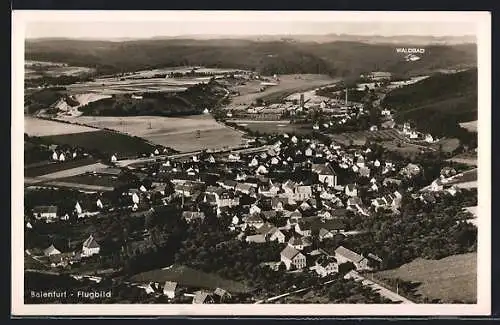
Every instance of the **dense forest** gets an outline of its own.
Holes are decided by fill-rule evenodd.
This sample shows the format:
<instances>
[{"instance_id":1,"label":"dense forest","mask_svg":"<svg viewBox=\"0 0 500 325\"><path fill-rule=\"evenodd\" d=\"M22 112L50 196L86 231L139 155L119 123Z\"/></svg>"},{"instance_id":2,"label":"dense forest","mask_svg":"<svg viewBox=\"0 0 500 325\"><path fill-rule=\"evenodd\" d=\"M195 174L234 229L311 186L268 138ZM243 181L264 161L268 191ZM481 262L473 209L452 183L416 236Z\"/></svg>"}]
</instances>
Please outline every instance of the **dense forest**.
<instances>
[{"instance_id":1,"label":"dense forest","mask_svg":"<svg viewBox=\"0 0 500 325\"><path fill-rule=\"evenodd\" d=\"M180 93L144 93L142 99L135 99L130 94L124 95L114 95L110 98L105 98L97 101L91 102L79 108L83 115L100 116L137 116L142 115L165 116L175 116L199 114L206 108L212 108L218 104L225 95L225 91L214 82L207 84L201 84L191 87Z\"/></svg>"},{"instance_id":2,"label":"dense forest","mask_svg":"<svg viewBox=\"0 0 500 325\"><path fill-rule=\"evenodd\" d=\"M447 46L441 45L431 45L426 48L426 53L419 61L408 63L394 49L395 44L370 44L358 42L339 41L324 43L276 41L256 42L258 41L232 39L202 40L177 39L173 40L140 40L120 42L100 41L88 41L64 39L28 40L26 44L26 59L45 61L62 62L72 65L96 68L99 73L116 73L163 67L198 65L209 67L234 68L252 70L265 74L282 73L320 73L346 77L370 71L384 70L399 74L421 74L441 68L466 67L476 66L476 46L472 44ZM400 46L411 46L411 44L403 44Z\"/></svg>"},{"instance_id":3,"label":"dense forest","mask_svg":"<svg viewBox=\"0 0 500 325\"><path fill-rule=\"evenodd\" d=\"M415 84L392 91L384 98L383 105L395 110L397 122L410 121L416 124L418 128L437 136L457 137L464 143L475 146L469 142L474 142L475 135L460 127L458 123L477 119L478 105L477 90L477 69L471 69L453 74L437 74Z\"/></svg>"}]
</instances>

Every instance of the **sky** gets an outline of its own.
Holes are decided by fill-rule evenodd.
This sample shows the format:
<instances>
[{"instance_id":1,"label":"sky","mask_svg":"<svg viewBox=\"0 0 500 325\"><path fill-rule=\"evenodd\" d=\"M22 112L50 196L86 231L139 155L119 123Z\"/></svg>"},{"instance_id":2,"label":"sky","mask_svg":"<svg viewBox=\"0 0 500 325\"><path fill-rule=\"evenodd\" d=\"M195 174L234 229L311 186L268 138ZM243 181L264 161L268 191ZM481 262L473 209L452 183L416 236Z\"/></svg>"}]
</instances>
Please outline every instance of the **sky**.
<instances>
[{"instance_id":1,"label":"sky","mask_svg":"<svg viewBox=\"0 0 500 325\"><path fill-rule=\"evenodd\" d=\"M37 16L26 23L25 36L29 38L59 37L112 39L117 38L145 38L165 36L204 35L296 35L314 34L318 35L329 34L376 35L386 36L405 35L440 36L460 36L476 34L475 24L470 19L461 21L446 19L441 21L437 19L429 19L430 15L424 16L418 15L411 20L404 19L404 17L412 18L412 16L397 16L399 21L367 22L365 13L352 16L352 21L346 21L345 16L334 15L330 20L327 16L317 16L317 20L310 12L302 15L296 12L296 16L278 13L273 15L269 13L258 15L250 15L246 13L220 15L206 14L196 15L180 12L175 15L169 14L164 16L156 15L151 19L127 16L122 17L115 15L106 16L89 14L70 17L48 16L41 18Z\"/></svg>"}]
</instances>

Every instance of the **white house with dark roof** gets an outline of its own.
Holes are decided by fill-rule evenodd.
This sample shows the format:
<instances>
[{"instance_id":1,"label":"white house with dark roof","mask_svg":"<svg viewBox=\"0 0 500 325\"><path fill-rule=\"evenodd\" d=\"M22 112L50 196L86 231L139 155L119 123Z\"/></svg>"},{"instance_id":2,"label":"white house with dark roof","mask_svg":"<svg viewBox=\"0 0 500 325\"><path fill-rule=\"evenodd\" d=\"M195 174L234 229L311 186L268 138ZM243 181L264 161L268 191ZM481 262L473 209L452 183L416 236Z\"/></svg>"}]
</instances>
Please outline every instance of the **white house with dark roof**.
<instances>
[{"instance_id":1,"label":"white house with dark roof","mask_svg":"<svg viewBox=\"0 0 500 325\"><path fill-rule=\"evenodd\" d=\"M82 246L82 256L91 256L95 254L99 254L100 248L100 246L92 235L90 235L84 242Z\"/></svg>"},{"instance_id":2,"label":"white house with dark roof","mask_svg":"<svg viewBox=\"0 0 500 325\"><path fill-rule=\"evenodd\" d=\"M327 164L312 164L311 170L318 175L318 180L322 183L328 185L329 187L333 187L337 186L337 175L335 171L333 169L330 164L326 163Z\"/></svg>"},{"instance_id":3,"label":"white house with dark roof","mask_svg":"<svg viewBox=\"0 0 500 325\"><path fill-rule=\"evenodd\" d=\"M314 266L310 268L315 271L319 276L324 277L334 273L338 273L338 263L335 257L326 255L324 254L320 254L316 261L314 265Z\"/></svg>"},{"instance_id":4,"label":"white house with dark roof","mask_svg":"<svg viewBox=\"0 0 500 325\"><path fill-rule=\"evenodd\" d=\"M356 184L347 184L345 188L345 194L350 197L357 197L358 193L358 189Z\"/></svg>"},{"instance_id":5,"label":"white house with dark roof","mask_svg":"<svg viewBox=\"0 0 500 325\"><path fill-rule=\"evenodd\" d=\"M298 269L302 269L302 268L306 267L306 256L300 252L300 251L289 245L287 245L281 252L280 254L281 260L285 265L287 270L290 270L292 266Z\"/></svg>"}]
</instances>

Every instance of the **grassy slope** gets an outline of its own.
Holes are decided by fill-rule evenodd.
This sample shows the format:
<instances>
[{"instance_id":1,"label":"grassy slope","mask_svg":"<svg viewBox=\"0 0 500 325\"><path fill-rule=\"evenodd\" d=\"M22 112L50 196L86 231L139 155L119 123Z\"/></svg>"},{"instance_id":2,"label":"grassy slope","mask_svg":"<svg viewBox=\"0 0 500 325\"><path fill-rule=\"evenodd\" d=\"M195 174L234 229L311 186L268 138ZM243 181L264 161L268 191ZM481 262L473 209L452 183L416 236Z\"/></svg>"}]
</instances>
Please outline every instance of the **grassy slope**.
<instances>
[{"instance_id":1,"label":"grassy slope","mask_svg":"<svg viewBox=\"0 0 500 325\"><path fill-rule=\"evenodd\" d=\"M223 279L216 275L203 272L184 266L174 266L169 269L160 269L141 273L134 275L131 279L132 281L143 282L155 281L156 282L163 283L166 281L173 281L177 282L182 286L201 287L199 288L215 289L219 287L230 292L248 292L250 289L244 285L234 281Z\"/></svg>"},{"instance_id":2,"label":"grassy slope","mask_svg":"<svg viewBox=\"0 0 500 325\"><path fill-rule=\"evenodd\" d=\"M419 72L423 73L432 69L466 65L476 66L476 48L474 44L465 45L445 46L431 45L426 47L426 53L421 60L413 63L405 62L400 55L395 52L395 44L371 44L341 41L318 44L302 42L296 43L276 41L258 42L247 40L144 40L121 42L91 41L51 39L53 40L26 41L26 59L64 62L75 65L97 67L102 71L113 72L128 71L158 67L186 65L203 65L209 67L218 67L248 69L254 69L265 74L280 73L317 73L334 74L338 76L356 75L362 72L377 70L388 70L396 73ZM398 46L413 46L410 44L399 44Z\"/></svg>"},{"instance_id":3,"label":"grassy slope","mask_svg":"<svg viewBox=\"0 0 500 325\"><path fill-rule=\"evenodd\" d=\"M477 266L476 262L477 256L476 252L467 254L457 255L444 258L440 260L431 260L417 259L397 269L379 272L379 275L386 278L400 278L405 281L420 282L417 292L432 299L440 299L444 302L450 302L457 300L472 302L476 300L476 290L477 276L476 272Z\"/></svg>"}]
</instances>

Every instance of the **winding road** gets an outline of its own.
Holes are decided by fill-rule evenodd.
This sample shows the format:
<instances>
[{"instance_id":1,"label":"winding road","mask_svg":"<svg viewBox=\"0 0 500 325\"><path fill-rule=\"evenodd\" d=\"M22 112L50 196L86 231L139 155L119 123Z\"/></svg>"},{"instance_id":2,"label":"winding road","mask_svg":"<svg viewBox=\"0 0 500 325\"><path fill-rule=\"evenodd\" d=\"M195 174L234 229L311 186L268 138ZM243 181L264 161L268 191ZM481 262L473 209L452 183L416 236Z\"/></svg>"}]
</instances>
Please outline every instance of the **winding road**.
<instances>
[{"instance_id":1,"label":"winding road","mask_svg":"<svg viewBox=\"0 0 500 325\"><path fill-rule=\"evenodd\" d=\"M353 279L356 281L360 281L363 285L371 288L376 291L382 296L394 302L399 302L405 304L413 304L415 303L397 293L390 290L370 280L365 278L355 271L351 271L343 277L346 279ZM291 295L300 293L308 290L314 287L311 286L309 287L303 288L293 291L281 294L276 296L261 300L255 302L255 304L259 304L272 302ZM331 283L336 280L330 280L323 283L323 286Z\"/></svg>"}]
</instances>

